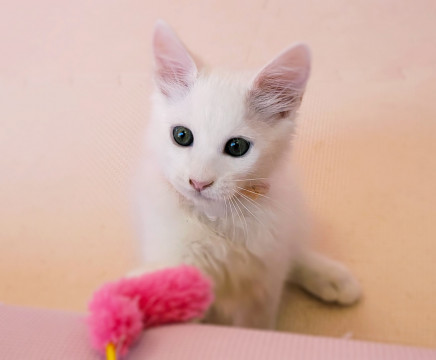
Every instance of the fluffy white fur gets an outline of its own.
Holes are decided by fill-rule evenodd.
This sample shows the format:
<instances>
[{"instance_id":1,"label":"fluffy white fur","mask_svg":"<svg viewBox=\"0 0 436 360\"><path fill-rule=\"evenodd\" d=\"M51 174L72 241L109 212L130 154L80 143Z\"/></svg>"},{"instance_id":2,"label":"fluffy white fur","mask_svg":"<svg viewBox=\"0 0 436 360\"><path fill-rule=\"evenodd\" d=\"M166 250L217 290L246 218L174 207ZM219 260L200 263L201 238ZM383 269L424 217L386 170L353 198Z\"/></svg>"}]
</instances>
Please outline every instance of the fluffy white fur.
<instances>
[{"instance_id":1,"label":"fluffy white fur","mask_svg":"<svg viewBox=\"0 0 436 360\"><path fill-rule=\"evenodd\" d=\"M277 309L284 284L288 280L293 280L323 300L349 304L354 302L361 296L359 286L347 269L335 262L310 251L306 243L310 226L298 188L294 182L292 171L284 172L281 163L288 160L292 136L294 132L296 115L310 71L310 56L307 46L299 44L287 49L255 75L212 71L205 68L198 68L192 57L169 27L160 21L155 27L153 43L156 82L151 119L144 138L148 148L137 196L142 242L142 250L145 267L135 273L155 268L183 263L197 265L214 280L216 300L206 320L210 322L252 327L271 328L275 326ZM226 142L233 137L243 137L251 142L250 150L243 157L231 157L223 152ZM175 144L171 129L179 125L189 128L195 137L192 146L184 147ZM269 192L251 199L243 189L256 183L268 184ZM199 193L189 183L190 179L214 183Z\"/></svg>"}]
</instances>

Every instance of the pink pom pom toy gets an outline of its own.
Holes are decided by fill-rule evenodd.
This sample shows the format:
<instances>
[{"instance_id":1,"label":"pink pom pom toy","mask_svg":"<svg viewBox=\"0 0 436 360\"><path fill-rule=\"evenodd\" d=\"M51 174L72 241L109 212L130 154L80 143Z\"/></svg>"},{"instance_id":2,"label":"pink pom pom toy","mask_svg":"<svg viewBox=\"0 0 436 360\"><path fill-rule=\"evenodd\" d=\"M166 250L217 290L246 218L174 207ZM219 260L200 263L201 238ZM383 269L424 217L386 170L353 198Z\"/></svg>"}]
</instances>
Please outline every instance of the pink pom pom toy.
<instances>
[{"instance_id":1,"label":"pink pom pom toy","mask_svg":"<svg viewBox=\"0 0 436 360\"><path fill-rule=\"evenodd\" d=\"M90 314L87 320L90 330L92 343L95 348L102 352L106 351L108 360L115 360L117 353L121 356L125 355L130 347L139 337L143 329L156 325L179 322L183 322L202 317L213 301L212 284L197 268L183 265L174 268L170 268L142 275L138 277L122 279L116 282L106 284L96 291L89 305Z\"/></svg>"}]
</instances>

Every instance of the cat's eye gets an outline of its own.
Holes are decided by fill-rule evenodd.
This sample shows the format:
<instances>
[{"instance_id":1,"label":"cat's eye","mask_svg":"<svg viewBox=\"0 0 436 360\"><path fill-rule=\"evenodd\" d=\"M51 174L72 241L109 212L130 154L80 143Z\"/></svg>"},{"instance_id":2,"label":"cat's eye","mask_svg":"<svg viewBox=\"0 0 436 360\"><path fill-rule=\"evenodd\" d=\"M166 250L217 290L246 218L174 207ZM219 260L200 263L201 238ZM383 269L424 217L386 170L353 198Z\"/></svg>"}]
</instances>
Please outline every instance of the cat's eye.
<instances>
[{"instance_id":1,"label":"cat's eye","mask_svg":"<svg viewBox=\"0 0 436 360\"><path fill-rule=\"evenodd\" d=\"M225 146L224 151L226 153L231 156L235 157L239 157L244 155L245 154L246 154L250 147L250 142L242 138L233 138L229 140L228 140Z\"/></svg>"},{"instance_id":2,"label":"cat's eye","mask_svg":"<svg viewBox=\"0 0 436 360\"><path fill-rule=\"evenodd\" d=\"M173 137L176 143L181 146L188 146L192 145L194 138L192 132L188 128L181 126L177 126L173 128Z\"/></svg>"}]
</instances>

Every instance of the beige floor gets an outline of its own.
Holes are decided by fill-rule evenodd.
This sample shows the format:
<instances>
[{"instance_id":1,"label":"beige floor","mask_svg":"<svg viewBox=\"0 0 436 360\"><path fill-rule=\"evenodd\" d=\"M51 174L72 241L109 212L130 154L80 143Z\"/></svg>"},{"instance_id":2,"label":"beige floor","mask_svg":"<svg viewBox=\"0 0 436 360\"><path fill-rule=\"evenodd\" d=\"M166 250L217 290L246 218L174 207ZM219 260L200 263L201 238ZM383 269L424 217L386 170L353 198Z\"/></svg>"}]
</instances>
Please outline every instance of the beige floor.
<instances>
[{"instance_id":1,"label":"beige floor","mask_svg":"<svg viewBox=\"0 0 436 360\"><path fill-rule=\"evenodd\" d=\"M150 82L150 31L156 18L162 17L174 26L188 45L209 63L240 68L260 66L292 41L304 40L312 46L314 57L314 71L301 112L299 136L296 142L295 159L301 168L304 188L320 223L320 247L351 267L364 286L366 298L357 306L346 309L324 305L296 290L286 293L279 329L297 332L436 347L436 20L436 1L307 1L288 0L202 1L97 0L80 2L43 0L37 2L2 2L0 14L0 251L0 302L67 309L84 310L90 294L102 282L118 277L131 267L135 259L128 203L129 181L140 145L140 133L147 119Z\"/></svg>"}]
</instances>

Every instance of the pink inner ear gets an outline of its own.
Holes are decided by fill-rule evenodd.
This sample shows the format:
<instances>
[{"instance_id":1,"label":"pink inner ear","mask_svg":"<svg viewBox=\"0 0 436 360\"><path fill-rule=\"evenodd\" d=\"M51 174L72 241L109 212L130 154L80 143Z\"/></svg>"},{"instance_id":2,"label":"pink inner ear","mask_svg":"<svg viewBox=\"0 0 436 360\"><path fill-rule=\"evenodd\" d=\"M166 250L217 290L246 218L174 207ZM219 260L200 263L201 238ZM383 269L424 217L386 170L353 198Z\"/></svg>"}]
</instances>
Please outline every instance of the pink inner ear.
<instances>
[{"instance_id":1,"label":"pink inner ear","mask_svg":"<svg viewBox=\"0 0 436 360\"><path fill-rule=\"evenodd\" d=\"M298 44L286 50L278 56L261 70L253 82L252 88L249 93L249 106L256 112L266 116L284 116L299 106L310 72L310 55L309 50L306 45Z\"/></svg>"},{"instance_id":2,"label":"pink inner ear","mask_svg":"<svg viewBox=\"0 0 436 360\"><path fill-rule=\"evenodd\" d=\"M157 84L163 94L169 97L180 95L184 93L191 87L195 80L197 75L197 68L189 53L169 26L162 21L158 21L155 27L153 41L154 56L156 69L155 70Z\"/></svg>"}]
</instances>

